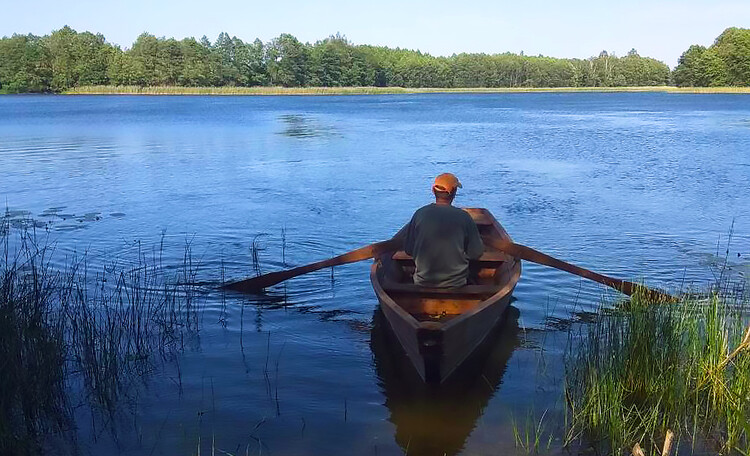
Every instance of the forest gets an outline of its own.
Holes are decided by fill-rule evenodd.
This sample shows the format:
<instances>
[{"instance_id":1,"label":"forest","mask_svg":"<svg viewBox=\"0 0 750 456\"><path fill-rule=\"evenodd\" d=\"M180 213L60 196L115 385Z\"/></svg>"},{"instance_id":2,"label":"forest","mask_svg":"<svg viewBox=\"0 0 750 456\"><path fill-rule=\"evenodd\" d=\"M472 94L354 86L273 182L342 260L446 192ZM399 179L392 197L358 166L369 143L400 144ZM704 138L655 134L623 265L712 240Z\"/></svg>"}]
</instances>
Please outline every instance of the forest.
<instances>
[{"instance_id":1,"label":"forest","mask_svg":"<svg viewBox=\"0 0 750 456\"><path fill-rule=\"evenodd\" d=\"M0 39L0 93L61 92L77 87L103 85L126 86L247 87L260 86L303 87L405 87L410 88L601 87L661 86L673 83L682 86L750 85L750 30L733 28L725 31L711 47L692 46L682 56L674 73L663 62L639 55L635 49L621 57L602 51L599 55L587 59L557 58L508 53L496 54L460 53L448 57L434 56L419 51L368 45L356 45L337 34L311 44L301 42L291 34L283 34L265 43L258 39L248 43L222 32L213 43L206 37L177 40L144 33L127 49L109 43L102 34L78 32L67 26L44 36L18 34Z\"/></svg>"},{"instance_id":2,"label":"forest","mask_svg":"<svg viewBox=\"0 0 750 456\"><path fill-rule=\"evenodd\" d=\"M673 81L677 86L686 87L750 86L750 29L728 28L719 36L711 46L707 48L699 45L693 45L681 55L678 65L673 72Z\"/></svg>"}]
</instances>

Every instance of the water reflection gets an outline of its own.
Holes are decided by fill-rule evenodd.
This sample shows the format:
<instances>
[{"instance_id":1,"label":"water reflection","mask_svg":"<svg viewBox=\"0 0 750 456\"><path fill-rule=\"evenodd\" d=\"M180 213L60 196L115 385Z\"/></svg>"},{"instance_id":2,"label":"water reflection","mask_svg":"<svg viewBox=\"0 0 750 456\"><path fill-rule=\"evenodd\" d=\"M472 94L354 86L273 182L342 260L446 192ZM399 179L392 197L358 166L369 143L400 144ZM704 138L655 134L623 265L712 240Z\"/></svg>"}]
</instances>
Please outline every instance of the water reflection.
<instances>
[{"instance_id":1,"label":"water reflection","mask_svg":"<svg viewBox=\"0 0 750 456\"><path fill-rule=\"evenodd\" d=\"M467 439L474 429L487 404L499 387L511 356L516 348L520 346L518 320L519 310L511 305L506 313L506 318L477 350L446 383L438 386L425 385L401 350L380 309L375 312L371 337L371 344L380 385L386 398L385 404L391 414L389 420L396 426L395 440L408 455L457 454L463 449Z\"/></svg>"},{"instance_id":2,"label":"water reflection","mask_svg":"<svg viewBox=\"0 0 750 456\"><path fill-rule=\"evenodd\" d=\"M303 138L327 136L331 136L335 134L334 130L331 127L320 124L317 120L310 116L295 114L279 115L279 119L284 125L284 130L280 133L285 136Z\"/></svg>"}]
</instances>

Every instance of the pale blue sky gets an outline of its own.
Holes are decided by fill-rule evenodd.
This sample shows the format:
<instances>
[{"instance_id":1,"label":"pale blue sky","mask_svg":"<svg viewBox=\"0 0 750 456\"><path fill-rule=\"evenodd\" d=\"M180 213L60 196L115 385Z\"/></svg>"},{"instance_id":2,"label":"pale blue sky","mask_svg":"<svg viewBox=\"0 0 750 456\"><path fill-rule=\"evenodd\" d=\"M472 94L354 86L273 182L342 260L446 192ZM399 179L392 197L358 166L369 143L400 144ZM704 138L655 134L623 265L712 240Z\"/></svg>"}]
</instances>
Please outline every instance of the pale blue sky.
<instances>
[{"instance_id":1,"label":"pale blue sky","mask_svg":"<svg viewBox=\"0 0 750 456\"><path fill-rule=\"evenodd\" d=\"M598 54L602 49L622 55L634 47L641 55L655 57L674 67L680 54L692 43L709 45L720 32L729 26L750 27L750 0L650 0L636 0L616 2L582 0L468 1L408 1L384 0L362 3L343 0L308 2L297 0L271 1L207 0L159 1L137 0L111 2L86 0L64 2L48 0L25 2L6 0L0 15L0 36L16 33L46 34L66 24L80 31L86 30L103 33L109 41L128 48L143 30L156 35L179 38L206 35L213 41L222 30L247 41L257 37L266 41L286 31L310 43L340 31L356 44L372 44L417 49L437 55L465 52L499 53L524 51L528 55L541 54L558 57L587 57Z\"/></svg>"}]
</instances>

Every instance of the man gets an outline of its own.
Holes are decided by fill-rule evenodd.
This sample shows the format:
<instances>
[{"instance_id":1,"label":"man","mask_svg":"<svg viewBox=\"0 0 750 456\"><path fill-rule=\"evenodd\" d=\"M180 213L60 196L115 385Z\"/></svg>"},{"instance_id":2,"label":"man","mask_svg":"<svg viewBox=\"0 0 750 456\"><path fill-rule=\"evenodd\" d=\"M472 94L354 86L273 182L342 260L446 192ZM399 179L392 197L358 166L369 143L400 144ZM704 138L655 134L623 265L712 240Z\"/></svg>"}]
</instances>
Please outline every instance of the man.
<instances>
[{"instance_id":1,"label":"man","mask_svg":"<svg viewBox=\"0 0 750 456\"><path fill-rule=\"evenodd\" d=\"M463 187L454 174L444 173L436 178L432 188L436 201L417 210L406 228L404 251L415 259L416 267L414 283L423 286L447 288L465 286L469 273L469 260L477 259L482 255L484 247L476 225L470 215L461 209L451 206L458 188Z\"/></svg>"}]
</instances>

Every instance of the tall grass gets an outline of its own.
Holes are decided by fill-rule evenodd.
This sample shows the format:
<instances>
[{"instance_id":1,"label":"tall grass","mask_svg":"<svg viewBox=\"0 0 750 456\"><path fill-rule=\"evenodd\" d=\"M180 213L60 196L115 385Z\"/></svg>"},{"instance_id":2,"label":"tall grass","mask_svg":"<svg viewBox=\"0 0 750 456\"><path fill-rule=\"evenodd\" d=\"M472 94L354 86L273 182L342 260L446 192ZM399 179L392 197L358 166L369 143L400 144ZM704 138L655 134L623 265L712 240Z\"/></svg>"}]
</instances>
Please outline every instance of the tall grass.
<instances>
[{"instance_id":1,"label":"tall grass","mask_svg":"<svg viewBox=\"0 0 750 456\"><path fill-rule=\"evenodd\" d=\"M163 267L156 258L149 258L141 253L135 267L123 268L113 265L104 268L92 278L83 260L74 263L64 276L65 280L59 290L59 307L65 311L67 351L75 363L75 368L98 406L109 412L114 412L120 393L128 389L130 381L151 372L155 361L169 357L181 348L186 334L197 332L199 324L198 307L195 302L197 292L189 244L186 249L183 265L178 272L165 276Z\"/></svg>"},{"instance_id":2,"label":"tall grass","mask_svg":"<svg viewBox=\"0 0 750 456\"><path fill-rule=\"evenodd\" d=\"M9 253L7 234L2 239L4 249L0 266L0 454L32 454L38 449L38 438L48 432L60 432L68 426L70 416L64 385L66 366L65 327L66 323L63 314L50 308L53 286L58 277L46 267L45 252L31 247L29 239L23 239L26 255L13 256ZM7 233L8 225L3 221L0 232Z\"/></svg>"},{"instance_id":3,"label":"tall grass","mask_svg":"<svg viewBox=\"0 0 750 456\"><path fill-rule=\"evenodd\" d=\"M678 448L691 451L701 448L721 454L747 454L750 447L750 331L746 300L739 294L724 290L705 298L689 297L676 304L653 303L641 295L635 295L629 303L605 315L586 328L566 360L566 396L571 418L568 440L582 439L592 444L598 451L611 454L628 454L637 443L648 453L657 454L670 430L676 434Z\"/></svg>"},{"instance_id":4,"label":"tall grass","mask_svg":"<svg viewBox=\"0 0 750 456\"><path fill-rule=\"evenodd\" d=\"M684 87L662 86L630 87L566 87L546 88L542 87L490 88L479 87L473 88L416 88L394 87L232 87L137 86L121 86L102 85L98 86L83 86L70 89L65 94L77 95L96 94L164 95L347 95L445 93L515 93L538 92L656 92L679 93L750 93L750 87Z\"/></svg>"},{"instance_id":5,"label":"tall grass","mask_svg":"<svg viewBox=\"0 0 750 456\"><path fill-rule=\"evenodd\" d=\"M51 246L38 244L35 235L24 230L13 232L7 219L0 219L1 247L0 257L0 455L42 453L47 436L53 434L64 435L75 428L70 407L71 397L79 394L97 422L114 414L119 398L128 392L133 382L154 368L156 363L174 355L183 348L183 340L198 331L200 306L189 244L185 248L184 264L169 274L154 254L150 259L140 252L135 267L122 267L112 264L95 273L90 273L85 257L71 260L66 268L55 269L48 260L53 252Z\"/></svg>"},{"instance_id":6,"label":"tall grass","mask_svg":"<svg viewBox=\"0 0 750 456\"><path fill-rule=\"evenodd\" d=\"M525 454L539 454L550 450L554 437L553 432L547 432L545 418L547 413L546 409L539 418L535 418L533 410L528 410L526 416L525 421L519 424L513 416L511 422L516 448L520 450Z\"/></svg>"}]
</instances>

